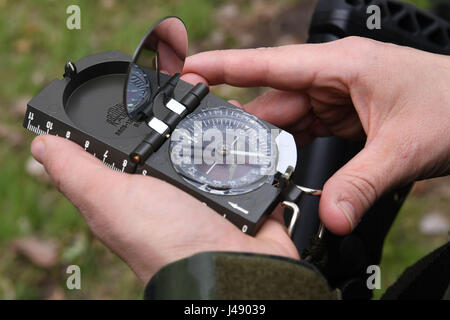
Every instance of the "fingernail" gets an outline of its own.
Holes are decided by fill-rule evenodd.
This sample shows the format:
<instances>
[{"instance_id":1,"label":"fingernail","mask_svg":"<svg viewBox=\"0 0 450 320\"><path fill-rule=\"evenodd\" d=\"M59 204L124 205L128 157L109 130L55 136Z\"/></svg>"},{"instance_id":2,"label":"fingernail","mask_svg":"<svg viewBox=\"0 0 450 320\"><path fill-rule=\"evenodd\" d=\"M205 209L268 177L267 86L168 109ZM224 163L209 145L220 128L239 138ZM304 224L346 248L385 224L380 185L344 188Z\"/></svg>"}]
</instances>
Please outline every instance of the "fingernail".
<instances>
[{"instance_id":1,"label":"fingernail","mask_svg":"<svg viewBox=\"0 0 450 320\"><path fill-rule=\"evenodd\" d=\"M349 201L343 200L337 203L338 208L339 208L349 223L351 228L352 231L356 225L356 219L355 210L353 206Z\"/></svg>"},{"instance_id":2,"label":"fingernail","mask_svg":"<svg viewBox=\"0 0 450 320\"><path fill-rule=\"evenodd\" d=\"M45 152L45 144L38 138L33 141L31 147L31 152L33 156L38 162L42 163Z\"/></svg>"}]
</instances>

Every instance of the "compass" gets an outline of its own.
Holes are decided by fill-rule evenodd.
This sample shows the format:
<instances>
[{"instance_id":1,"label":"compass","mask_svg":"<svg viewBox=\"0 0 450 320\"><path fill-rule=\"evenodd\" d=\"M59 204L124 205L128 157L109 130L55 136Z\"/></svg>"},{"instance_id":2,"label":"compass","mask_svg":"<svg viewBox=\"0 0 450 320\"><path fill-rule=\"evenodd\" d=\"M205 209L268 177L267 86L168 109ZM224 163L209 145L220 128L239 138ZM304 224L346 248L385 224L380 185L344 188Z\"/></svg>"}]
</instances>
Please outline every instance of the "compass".
<instances>
[{"instance_id":1,"label":"compass","mask_svg":"<svg viewBox=\"0 0 450 320\"><path fill-rule=\"evenodd\" d=\"M54 80L28 103L24 127L36 134L53 134L75 142L112 169L123 173L151 176L171 184L188 193L223 216L246 234L255 235L273 210L280 204L293 210L288 232L293 232L299 213L297 203L304 194L319 195L318 191L296 186L291 180L297 161L297 151L293 136L287 132L246 112L209 92L208 87L201 83L194 85L187 83L180 79L187 51L187 32L184 24L178 17L167 17L155 24L146 34L131 57L119 51L111 51L95 54L76 61L66 63L63 78ZM143 190L150 193L154 190Z\"/></svg>"},{"instance_id":2,"label":"compass","mask_svg":"<svg viewBox=\"0 0 450 320\"><path fill-rule=\"evenodd\" d=\"M270 130L263 122L242 110L223 106L218 107L204 109L197 113L188 116L180 122L173 134L170 143L170 150L171 160L175 170L189 182L201 190L211 193L227 195L240 194L251 192L265 183L273 182L273 169L276 165L278 157L278 152Z\"/></svg>"}]
</instances>

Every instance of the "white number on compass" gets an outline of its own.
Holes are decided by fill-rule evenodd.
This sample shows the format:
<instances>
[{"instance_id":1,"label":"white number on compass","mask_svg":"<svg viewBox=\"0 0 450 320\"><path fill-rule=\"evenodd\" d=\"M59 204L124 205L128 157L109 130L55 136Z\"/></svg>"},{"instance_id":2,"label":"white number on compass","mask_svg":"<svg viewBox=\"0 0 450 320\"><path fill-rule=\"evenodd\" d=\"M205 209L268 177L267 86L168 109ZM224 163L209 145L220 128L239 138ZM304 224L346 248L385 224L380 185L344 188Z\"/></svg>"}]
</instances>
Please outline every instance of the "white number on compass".
<instances>
[{"instance_id":1,"label":"white number on compass","mask_svg":"<svg viewBox=\"0 0 450 320\"><path fill-rule=\"evenodd\" d=\"M46 126L46 127L48 130L49 131L53 129L53 123L51 121L47 121Z\"/></svg>"}]
</instances>

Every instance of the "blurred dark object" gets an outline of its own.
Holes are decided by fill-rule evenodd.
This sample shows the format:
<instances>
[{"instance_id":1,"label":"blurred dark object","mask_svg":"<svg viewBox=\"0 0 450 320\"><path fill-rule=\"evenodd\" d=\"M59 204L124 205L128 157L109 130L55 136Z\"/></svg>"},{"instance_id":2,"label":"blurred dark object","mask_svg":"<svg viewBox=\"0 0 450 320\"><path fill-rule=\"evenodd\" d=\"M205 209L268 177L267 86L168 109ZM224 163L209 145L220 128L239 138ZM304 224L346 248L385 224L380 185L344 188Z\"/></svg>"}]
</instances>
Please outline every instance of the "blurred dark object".
<instances>
[{"instance_id":1,"label":"blurred dark object","mask_svg":"<svg viewBox=\"0 0 450 320\"><path fill-rule=\"evenodd\" d=\"M326 42L349 36L360 36L374 39L380 41L393 43L435 53L450 54L450 29L449 22L428 12L418 9L413 6L399 1L387 0L330 0L328 1L319 1L310 28L310 35L309 42ZM370 15L366 13L367 7L372 4L381 7L381 29L368 30L366 23ZM435 6L449 6L448 2L444 3L438 2ZM450 13L440 12L447 15Z\"/></svg>"},{"instance_id":2,"label":"blurred dark object","mask_svg":"<svg viewBox=\"0 0 450 320\"><path fill-rule=\"evenodd\" d=\"M450 22L450 2L447 0L436 0L438 1L433 1L432 8L431 12L432 11L436 16L440 17L448 22Z\"/></svg>"},{"instance_id":3,"label":"blurred dark object","mask_svg":"<svg viewBox=\"0 0 450 320\"><path fill-rule=\"evenodd\" d=\"M437 249L408 268L405 271L393 285L389 287L381 299L384 300L411 300L415 299L430 300L435 300L448 299L447 295L449 294L450 290L449 284L450 280L450 241L448 243Z\"/></svg>"},{"instance_id":4,"label":"blurred dark object","mask_svg":"<svg viewBox=\"0 0 450 320\"><path fill-rule=\"evenodd\" d=\"M319 43L332 41L349 36L360 36L411 47L440 54L450 54L450 23L429 13L399 1L385 0L319 0L310 27L308 43ZM344 299L371 299L372 291L367 288L366 282L368 275L366 271L368 266L380 264L384 240L412 185L410 185L385 195L368 211L352 234L344 237L336 236L327 232L324 237L328 253L326 266L320 268L332 286L340 288ZM295 179L295 183L318 189L322 188L325 182L341 167L357 154L365 143L356 143L332 137L319 139L299 152L299 164ZM318 212L318 199L304 198L299 205L302 215L293 240L301 254L309 253L308 247L319 225ZM380 5L382 29L368 30L366 23L369 15L365 12L370 4ZM448 12L445 8L449 5L447 2L436 5L439 10Z\"/></svg>"}]
</instances>

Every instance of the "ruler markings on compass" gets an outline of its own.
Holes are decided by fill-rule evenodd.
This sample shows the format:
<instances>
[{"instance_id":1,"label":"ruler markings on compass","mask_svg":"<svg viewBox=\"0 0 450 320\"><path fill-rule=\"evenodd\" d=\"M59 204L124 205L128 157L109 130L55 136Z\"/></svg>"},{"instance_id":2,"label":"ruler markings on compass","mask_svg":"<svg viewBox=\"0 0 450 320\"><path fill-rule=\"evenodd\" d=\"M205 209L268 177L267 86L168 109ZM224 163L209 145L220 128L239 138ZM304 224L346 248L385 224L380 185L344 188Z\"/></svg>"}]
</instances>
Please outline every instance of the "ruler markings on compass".
<instances>
[{"instance_id":1,"label":"ruler markings on compass","mask_svg":"<svg viewBox=\"0 0 450 320\"><path fill-rule=\"evenodd\" d=\"M111 155L111 148L105 148L105 152L95 152L93 145L101 145L101 142L95 141L96 139L72 129L66 130L62 124L58 123L58 121L46 121L46 115L39 116L40 120L44 119L46 130L41 129L41 124L36 116L37 112L28 110L27 115L26 129L37 135L43 135L48 134L63 137L76 143L82 147L87 152L98 158L97 154L101 155L100 159L104 165L113 170L119 172L129 172L129 168L130 162L124 156L120 166L116 166L116 162L109 163L105 160Z\"/></svg>"}]
</instances>

